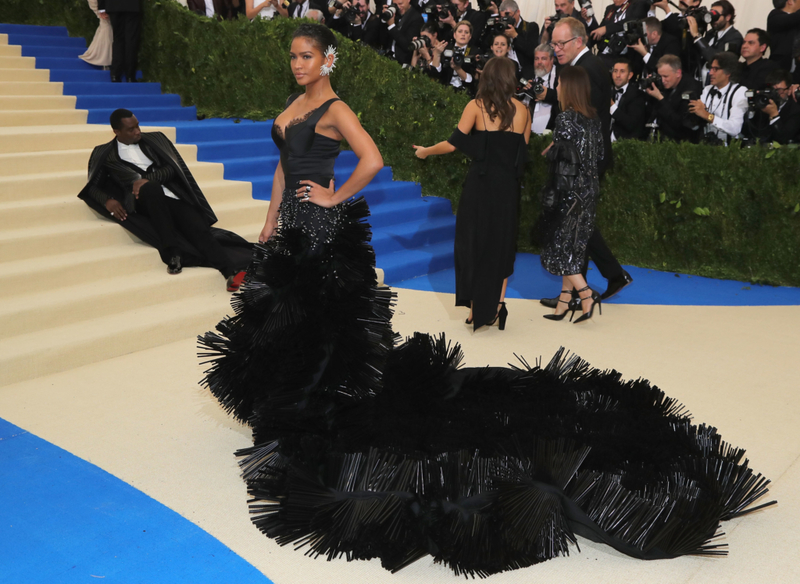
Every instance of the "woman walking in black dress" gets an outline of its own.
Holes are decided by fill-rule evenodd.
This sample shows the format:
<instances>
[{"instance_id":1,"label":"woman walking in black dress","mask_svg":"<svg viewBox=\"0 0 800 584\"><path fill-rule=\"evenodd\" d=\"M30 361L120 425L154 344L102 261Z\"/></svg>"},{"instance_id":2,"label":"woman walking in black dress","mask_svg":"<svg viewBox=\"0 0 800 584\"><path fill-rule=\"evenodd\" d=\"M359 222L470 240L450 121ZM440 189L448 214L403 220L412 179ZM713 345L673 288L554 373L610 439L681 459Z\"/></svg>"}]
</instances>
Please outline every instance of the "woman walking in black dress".
<instances>
[{"instance_id":1,"label":"woman walking in black dress","mask_svg":"<svg viewBox=\"0 0 800 584\"><path fill-rule=\"evenodd\" d=\"M449 139L430 147L414 146L417 157L423 159L429 156L450 153L458 149L472 159L458 207L455 239L456 305L472 307L466 323L476 328L498 322L500 329L504 329L507 313L504 301L508 277L513 273L516 250L520 181L527 158L527 145L531 130L529 109L514 97L516 86L515 65L509 58L497 57L490 60L483 69L476 98L466 106L457 128Z\"/></svg>"},{"instance_id":2,"label":"woman walking in black dress","mask_svg":"<svg viewBox=\"0 0 800 584\"><path fill-rule=\"evenodd\" d=\"M581 307L583 314L577 319L576 324L591 319L595 305L600 306L600 297L593 293L582 274L588 240L594 230L596 202L599 192L598 164L604 155L600 121L590 101L590 84L588 75L583 68L567 66L561 71L557 87L559 103L562 111L556 118L553 143L546 152L548 157L564 170L563 162L574 171L560 178L559 185L570 185L558 190L558 199L552 209L543 212L544 242L541 257L542 266L552 274L562 276L562 288L554 314L544 315L550 320L561 320L569 310L573 313ZM577 290L580 300L572 301L572 290Z\"/></svg>"}]
</instances>

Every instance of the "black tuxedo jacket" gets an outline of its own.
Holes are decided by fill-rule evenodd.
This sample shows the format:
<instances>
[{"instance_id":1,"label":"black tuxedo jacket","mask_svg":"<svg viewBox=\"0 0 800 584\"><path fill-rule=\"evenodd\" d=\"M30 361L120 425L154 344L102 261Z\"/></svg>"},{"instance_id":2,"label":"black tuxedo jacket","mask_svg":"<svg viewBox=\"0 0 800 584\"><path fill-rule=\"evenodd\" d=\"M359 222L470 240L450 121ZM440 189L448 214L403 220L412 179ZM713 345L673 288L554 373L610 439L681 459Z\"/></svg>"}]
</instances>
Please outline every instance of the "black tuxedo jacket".
<instances>
[{"instance_id":1,"label":"black tuxedo jacket","mask_svg":"<svg viewBox=\"0 0 800 584\"><path fill-rule=\"evenodd\" d=\"M465 13L463 20L469 21L473 27L473 32L470 44L476 47L479 42L489 16L487 12L483 11L479 11L469 7Z\"/></svg>"},{"instance_id":2,"label":"black tuxedo jacket","mask_svg":"<svg viewBox=\"0 0 800 584\"><path fill-rule=\"evenodd\" d=\"M215 14L219 19L232 19L236 17L237 11L233 6L231 0L213 0L213 3ZM187 0L187 7L192 11L202 16L206 14L205 10L206 8L204 0Z\"/></svg>"},{"instance_id":3,"label":"black tuxedo jacket","mask_svg":"<svg viewBox=\"0 0 800 584\"><path fill-rule=\"evenodd\" d=\"M335 30L354 41L361 42L376 49L380 48L381 43L380 38L381 22L378 15L368 12L366 23L362 25L355 25L349 22L344 18L330 19L330 28Z\"/></svg>"},{"instance_id":4,"label":"black tuxedo jacket","mask_svg":"<svg viewBox=\"0 0 800 584\"><path fill-rule=\"evenodd\" d=\"M611 36L624 30L624 23L629 21L640 20L646 18L649 10L649 4L642 0L633 0L629 5L623 19L618 22L614 22L614 16L617 11L617 7L612 4L607 7L602 20L598 26L601 27L606 27L606 38L612 37ZM591 27L594 29L599 27Z\"/></svg>"},{"instance_id":5,"label":"black tuxedo jacket","mask_svg":"<svg viewBox=\"0 0 800 584\"><path fill-rule=\"evenodd\" d=\"M612 96L612 85L610 73L600 58L588 51L577 60L576 65L585 69L589 75L591 91L591 103L596 110L601 123L605 151L599 170L601 176L606 171L612 168L614 163L610 137L610 104Z\"/></svg>"},{"instance_id":6,"label":"black tuxedo jacket","mask_svg":"<svg viewBox=\"0 0 800 584\"><path fill-rule=\"evenodd\" d=\"M534 68L535 50L539 42L539 25L535 22L529 22L521 20L518 27L516 28L518 36L512 40L512 45L520 64L523 76L529 78L534 76Z\"/></svg>"},{"instance_id":7,"label":"black tuxedo jacket","mask_svg":"<svg viewBox=\"0 0 800 584\"><path fill-rule=\"evenodd\" d=\"M719 39L717 43L711 46L710 42L715 38L716 31L711 30L702 38L694 42L694 49L701 55L701 59L709 68L716 55L722 52L730 52L734 54L738 57L743 43L743 38L740 32L732 26L725 33L723 37Z\"/></svg>"},{"instance_id":8,"label":"black tuxedo jacket","mask_svg":"<svg viewBox=\"0 0 800 584\"><path fill-rule=\"evenodd\" d=\"M750 65L742 63L740 68L739 83L750 89L760 89L764 87L767 75L771 72L781 68L777 61L767 60L762 57Z\"/></svg>"},{"instance_id":9,"label":"black tuxedo jacket","mask_svg":"<svg viewBox=\"0 0 800 584\"><path fill-rule=\"evenodd\" d=\"M615 112L611 115L613 132L617 140L624 139L644 139L646 135L646 94L639 89L632 81L620 99Z\"/></svg>"},{"instance_id":10,"label":"black tuxedo jacket","mask_svg":"<svg viewBox=\"0 0 800 584\"><path fill-rule=\"evenodd\" d=\"M783 144L798 140L800 136L800 105L790 98L787 102L779 111L779 117L774 123L770 125L769 117L758 109L752 119L746 117L743 127L743 133L746 137L766 143L776 142Z\"/></svg>"},{"instance_id":11,"label":"black tuxedo jacket","mask_svg":"<svg viewBox=\"0 0 800 584\"><path fill-rule=\"evenodd\" d=\"M702 120L689 112L689 101L699 99L702 92L702 85L692 77L684 73L679 85L671 91L663 92L665 96L663 100L654 102L654 116L658 121L660 134L664 137L676 141L688 141L697 142L700 137ZM689 94L690 100L683 99L683 94Z\"/></svg>"},{"instance_id":12,"label":"black tuxedo jacket","mask_svg":"<svg viewBox=\"0 0 800 584\"><path fill-rule=\"evenodd\" d=\"M128 12L138 12L142 11L142 0L98 0L98 10L101 11L105 10L107 13Z\"/></svg>"},{"instance_id":13,"label":"black tuxedo jacket","mask_svg":"<svg viewBox=\"0 0 800 584\"><path fill-rule=\"evenodd\" d=\"M770 36L770 59L779 63L782 68L788 71L791 69L794 38L800 33L800 10L790 14L778 9L773 9L769 14L767 20L767 31Z\"/></svg>"},{"instance_id":14,"label":"black tuxedo jacket","mask_svg":"<svg viewBox=\"0 0 800 584\"><path fill-rule=\"evenodd\" d=\"M654 48L648 61L644 66L645 70L650 73L656 73L658 60L664 56L670 54L680 57L681 51L680 41L675 37L669 34L664 33L658 43Z\"/></svg>"},{"instance_id":15,"label":"black tuxedo jacket","mask_svg":"<svg viewBox=\"0 0 800 584\"><path fill-rule=\"evenodd\" d=\"M385 24L382 26L383 36L382 44L389 51L394 41L395 47L394 55L396 61L402 64L410 63L413 52L408 50L410 44L414 37L419 36L424 22L421 15L417 9L410 5L405 14L401 16L398 24L397 20L398 14L395 18L395 25L390 31Z\"/></svg>"}]
</instances>

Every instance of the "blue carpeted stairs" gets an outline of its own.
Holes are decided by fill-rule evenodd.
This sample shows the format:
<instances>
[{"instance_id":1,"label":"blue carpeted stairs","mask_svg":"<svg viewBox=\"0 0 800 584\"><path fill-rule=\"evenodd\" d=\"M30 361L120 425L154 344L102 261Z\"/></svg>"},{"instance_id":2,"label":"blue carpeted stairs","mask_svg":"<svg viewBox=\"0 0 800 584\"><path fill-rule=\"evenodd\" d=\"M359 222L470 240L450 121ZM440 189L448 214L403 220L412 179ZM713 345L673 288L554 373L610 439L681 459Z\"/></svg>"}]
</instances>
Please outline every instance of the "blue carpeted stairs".
<instances>
[{"instance_id":1,"label":"blue carpeted stairs","mask_svg":"<svg viewBox=\"0 0 800 584\"><path fill-rule=\"evenodd\" d=\"M271 122L255 122L248 120L211 119L197 121L195 107L181 107L179 95L161 93L160 83L111 83L109 72L88 64L77 57L85 51L86 43L83 38L70 38L65 27L0 24L0 33L9 34L9 44L22 45L22 55L36 57L36 67L50 69L50 80L64 82L64 94L77 96L77 108L89 110L88 123L107 124L110 113L117 108L131 109L142 124L165 124L176 127L178 143L198 144L198 160L224 163L226 179L252 182L254 199L270 200L272 177L279 159L277 150L270 138ZM449 200L433 197L422 197L420 186L413 183L393 181L391 168L385 167L362 192L371 207L374 246L378 264L384 271L385 281L390 284L453 267L453 244L455 221ZM341 185L354 170L358 160L351 151L343 151L336 162L335 181Z\"/></svg>"}]
</instances>

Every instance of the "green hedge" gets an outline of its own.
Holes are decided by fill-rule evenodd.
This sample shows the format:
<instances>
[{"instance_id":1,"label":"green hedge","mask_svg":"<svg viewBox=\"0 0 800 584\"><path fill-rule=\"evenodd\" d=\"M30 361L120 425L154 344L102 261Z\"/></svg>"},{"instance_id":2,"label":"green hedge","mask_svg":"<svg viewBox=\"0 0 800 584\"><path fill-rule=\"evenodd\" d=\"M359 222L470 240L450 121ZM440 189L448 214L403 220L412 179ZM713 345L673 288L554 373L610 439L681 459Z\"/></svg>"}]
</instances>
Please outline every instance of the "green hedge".
<instances>
[{"instance_id":1,"label":"green hedge","mask_svg":"<svg viewBox=\"0 0 800 584\"><path fill-rule=\"evenodd\" d=\"M616 168L606 176L598 220L606 239L621 261L643 267L766 283L800 285L800 151L786 147L774 150L726 148L686 144L623 142L615 145ZM273 118L282 110L286 97L297 89L288 66L288 45L296 22L288 20L219 22L195 15L171 0L147 0L141 63L146 79L161 82L165 90L176 93L206 116ZM456 125L467 98L409 71L362 46L341 40L339 65L331 77L334 89L358 115L367 131L372 135L396 179L421 182L424 194L450 198L456 208L468 161L459 154L419 161L413 155L411 144L428 145L448 137ZM90 38L98 22L83 0L2 0L0 22L66 25L71 34ZM531 160L524 183L519 248L534 251L529 238L538 213L536 195L547 174L540 153L548 139L535 137L531 141Z\"/></svg>"}]
</instances>

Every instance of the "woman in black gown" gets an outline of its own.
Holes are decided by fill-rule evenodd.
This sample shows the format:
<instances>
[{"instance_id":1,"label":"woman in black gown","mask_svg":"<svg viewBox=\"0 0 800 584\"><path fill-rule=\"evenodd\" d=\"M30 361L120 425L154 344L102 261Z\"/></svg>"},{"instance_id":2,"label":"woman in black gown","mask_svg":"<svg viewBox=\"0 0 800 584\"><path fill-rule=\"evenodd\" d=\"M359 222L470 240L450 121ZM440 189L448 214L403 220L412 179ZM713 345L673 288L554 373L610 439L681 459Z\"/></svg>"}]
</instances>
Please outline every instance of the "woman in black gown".
<instances>
[{"instance_id":1,"label":"woman in black gown","mask_svg":"<svg viewBox=\"0 0 800 584\"><path fill-rule=\"evenodd\" d=\"M556 118L553 134L554 140L547 152L548 158L569 159L576 161L570 167L569 187L559 191L558 199L554 208L543 212L544 243L540 258L544 268L552 274L562 276L562 288L554 314L544 315L549 320L562 320L569 310L572 314L581 307L583 313L575 323L585 322L592 318L595 305L600 306L600 296L593 293L581 272L586 261L588 241L594 230L596 202L599 192L599 179L598 166L604 155L600 120L590 102L590 84L588 75L583 68L566 66L559 74L558 95L561 112ZM577 292L579 299L573 300L573 291Z\"/></svg>"},{"instance_id":2,"label":"woman in black gown","mask_svg":"<svg viewBox=\"0 0 800 584\"><path fill-rule=\"evenodd\" d=\"M461 351L443 338L418 333L401 344L390 327L392 292L377 289L365 201L345 199L371 178L381 159L348 107L335 99L320 68L333 66L332 35L323 25L299 25L291 46L292 69L306 93L290 101L272 128L281 156L270 212L246 280L232 302L235 313L199 339L209 366L204 382L227 410L252 428L254 446L238 452L256 527L279 543L305 547L312 556L378 559L393 572L427 555L463 574L484 575L519 568L568 553L578 534L602 542L634 557L649 559L722 552L714 541L720 520L736 517L766 491L767 481L749 469L741 451L727 446L713 428L692 425L682 407L644 380L624 383L617 372L593 370L580 359L559 353L545 367L461 368ZM331 182L340 137L345 137L361 159L353 177L335 191Z\"/></svg>"},{"instance_id":3,"label":"woman in black gown","mask_svg":"<svg viewBox=\"0 0 800 584\"><path fill-rule=\"evenodd\" d=\"M514 98L517 80L513 61L504 57L496 57L488 61L482 72L476 98L467 105L456 130L448 140L429 147L414 146L418 158L449 153L459 149L473 159L463 189L458 208L454 249L456 278L456 305L472 307L466 324L472 324L474 329L497 322L503 331L508 313L504 301L508 277L513 273L517 242L520 181L527 158L527 143L531 133L530 112L526 106Z\"/></svg>"}]
</instances>

